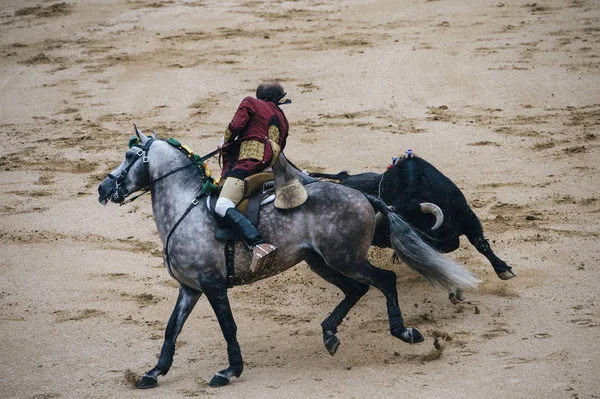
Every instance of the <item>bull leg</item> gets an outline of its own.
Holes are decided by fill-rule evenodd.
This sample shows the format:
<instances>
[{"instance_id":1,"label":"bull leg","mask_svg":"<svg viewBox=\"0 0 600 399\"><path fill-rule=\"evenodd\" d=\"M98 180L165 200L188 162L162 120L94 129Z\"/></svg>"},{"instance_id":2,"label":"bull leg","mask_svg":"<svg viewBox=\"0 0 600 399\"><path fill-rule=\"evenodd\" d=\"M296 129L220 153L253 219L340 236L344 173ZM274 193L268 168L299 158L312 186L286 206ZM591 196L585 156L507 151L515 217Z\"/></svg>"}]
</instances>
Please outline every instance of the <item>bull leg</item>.
<instances>
[{"instance_id":1,"label":"bull leg","mask_svg":"<svg viewBox=\"0 0 600 399\"><path fill-rule=\"evenodd\" d=\"M416 343L424 341L422 334L415 328L407 328L404 323L398 301L396 282L396 274L389 270L380 269L373 266L368 260L363 260L342 268L334 267L347 276L364 284L372 286L380 290L384 294L387 304L387 310L391 334L405 342L410 343Z\"/></svg>"},{"instance_id":2,"label":"bull leg","mask_svg":"<svg viewBox=\"0 0 600 399\"><path fill-rule=\"evenodd\" d=\"M508 265L494 254L487 240L483 236L472 239L468 236L470 242L475 246L477 250L487 258L493 266L494 270L500 279L504 280L508 280L516 276L516 274L513 270L513 268Z\"/></svg>"},{"instance_id":3,"label":"bull leg","mask_svg":"<svg viewBox=\"0 0 600 399\"><path fill-rule=\"evenodd\" d=\"M240 347L237 340L237 327L234 320L227 294L227 290L225 282L218 282L213 281L201 285L215 313L227 344L227 351L229 363L229 367L216 373L209 383L210 387L220 387L229 384L232 377L238 377L242 374L243 368L243 364Z\"/></svg>"},{"instance_id":4,"label":"bull leg","mask_svg":"<svg viewBox=\"0 0 600 399\"><path fill-rule=\"evenodd\" d=\"M508 265L494 254L488 242L484 237L482 227L480 222L476 215L471 211L467 219L469 224L466 224L464 233L468 238L471 243L480 253L486 257L491 264L499 278L503 280L507 280L516 276L516 274L509 265Z\"/></svg>"},{"instance_id":5,"label":"bull leg","mask_svg":"<svg viewBox=\"0 0 600 399\"><path fill-rule=\"evenodd\" d=\"M136 383L136 387L140 389L152 388L156 386L158 382L158 376L167 374L172 364L175 351L176 340L186 320L196 304L203 292L194 290L180 285L178 298L175 307L169 320L165 332L165 337L157 365L152 369L144 374Z\"/></svg>"},{"instance_id":6,"label":"bull leg","mask_svg":"<svg viewBox=\"0 0 600 399\"><path fill-rule=\"evenodd\" d=\"M368 292L369 286L361 283L345 276L329 266L325 262L319 255L316 254L306 260L311 270L327 281L333 284L343 291L345 297L336 307L332 312L321 324L323 331L323 338L325 346L331 356L335 355L340 343L336 335L338 327L351 309L358 301L362 296Z\"/></svg>"},{"instance_id":7,"label":"bull leg","mask_svg":"<svg viewBox=\"0 0 600 399\"><path fill-rule=\"evenodd\" d=\"M449 292L449 300L450 300L452 304L457 304L464 301L466 299L463 293L462 289L458 288L454 289L450 289Z\"/></svg>"}]
</instances>

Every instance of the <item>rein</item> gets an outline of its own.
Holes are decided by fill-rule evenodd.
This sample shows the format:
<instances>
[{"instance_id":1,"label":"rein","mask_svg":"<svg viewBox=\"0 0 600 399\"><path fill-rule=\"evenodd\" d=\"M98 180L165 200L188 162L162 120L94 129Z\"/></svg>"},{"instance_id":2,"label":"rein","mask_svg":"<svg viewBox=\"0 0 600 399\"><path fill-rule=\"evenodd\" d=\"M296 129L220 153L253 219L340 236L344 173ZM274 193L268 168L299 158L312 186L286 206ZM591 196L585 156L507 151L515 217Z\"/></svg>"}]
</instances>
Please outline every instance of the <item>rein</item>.
<instances>
[{"instance_id":1,"label":"rein","mask_svg":"<svg viewBox=\"0 0 600 399\"><path fill-rule=\"evenodd\" d=\"M385 171L384 173L382 173L380 181L378 187L378 198L381 199L381 191L383 180L385 175Z\"/></svg>"},{"instance_id":2,"label":"rein","mask_svg":"<svg viewBox=\"0 0 600 399\"><path fill-rule=\"evenodd\" d=\"M171 171L164 175L152 181L146 186L136 191L143 190L143 192L129 199L125 200L118 205L122 206L128 204L132 202L143 195L149 193L153 184L169 176L187 168L191 166L194 166L194 164L188 164Z\"/></svg>"}]
</instances>

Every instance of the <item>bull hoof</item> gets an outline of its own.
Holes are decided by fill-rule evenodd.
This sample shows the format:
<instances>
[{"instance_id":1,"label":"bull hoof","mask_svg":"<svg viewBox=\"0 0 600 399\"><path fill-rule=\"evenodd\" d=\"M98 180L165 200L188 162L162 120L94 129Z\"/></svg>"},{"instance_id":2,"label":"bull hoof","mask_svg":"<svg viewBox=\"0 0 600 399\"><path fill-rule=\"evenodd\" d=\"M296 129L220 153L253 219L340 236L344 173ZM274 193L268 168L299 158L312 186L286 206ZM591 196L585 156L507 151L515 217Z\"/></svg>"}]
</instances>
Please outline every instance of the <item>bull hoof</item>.
<instances>
[{"instance_id":1,"label":"bull hoof","mask_svg":"<svg viewBox=\"0 0 600 399\"><path fill-rule=\"evenodd\" d=\"M423 342L424 338L420 332L415 328L407 328L402 332L400 333L392 331L392 335L400 339L404 342L412 344L417 343Z\"/></svg>"},{"instance_id":2,"label":"bull hoof","mask_svg":"<svg viewBox=\"0 0 600 399\"><path fill-rule=\"evenodd\" d=\"M325 346L327 350L331 356L334 356L337 351L339 347L340 343L339 339L334 335L332 335L324 341Z\"/></svg>"},{"instance_id":3,"label":"bull hoof","mask_svg":"<svg viewBox=\"0 0 600 399\"><path fill-rule=\"evenodd\" d=\"M158 380L155 378L148 376L144 375L138 380L136 384L136 388L141 389L146 389L153 388L157 386Z\"/></svg>"},{"instance_id":4,"label":"bull hoof","mask_svg":"<svg viewBox=\"0 0 600 399\"><path fill-rule=\"evenodd\" d=\"M225 386L229 384L230 380L228 377L219 373L216 373L214 377L211 380L208 385L212 388Z\"/></svg>"},{"instance_id":5,"label":"bull hoof","mask_svg":"<svg viewBox=\"0 0 600 399\"><path fill-rule=\"evenodd\" d=\"M454 292L450 292L449 295L449 300L450 300L452 304L457 304L465 300L466 299L464 295L462 290L459 288Z\"/></svg>"},{"instance_id":6,"label":"bull hoof","mask_svg":"<svg viewBox=\"0 0 600 399\"><path fill-rule=\"evenodd\" d=\"M508 280L513 278L517 276L517 274L511 269L512 270L505 271L497 274L500 279L503 280Z\"/></svg>"}]
</instances>

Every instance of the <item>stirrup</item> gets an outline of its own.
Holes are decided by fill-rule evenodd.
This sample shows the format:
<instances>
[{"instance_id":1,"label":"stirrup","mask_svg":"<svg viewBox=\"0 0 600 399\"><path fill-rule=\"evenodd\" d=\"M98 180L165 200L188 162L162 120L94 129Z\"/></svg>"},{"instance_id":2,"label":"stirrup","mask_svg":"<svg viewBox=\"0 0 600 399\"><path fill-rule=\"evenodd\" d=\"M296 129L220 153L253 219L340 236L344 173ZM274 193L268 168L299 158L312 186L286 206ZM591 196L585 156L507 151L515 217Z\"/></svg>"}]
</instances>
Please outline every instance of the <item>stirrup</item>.
<instances>
[{"instance_id":1,"label":"stirrup","mask_svg":"<svg viewBox=\"0 0 600 399\"><path fill-rule=\"evenodd\" d=\"M252 261L249 269L253 272L260 271L270 265L274 257L277 247L270 244L262 243L264 244L259 244L253 247Z\"/></svg>"}]
</instances>

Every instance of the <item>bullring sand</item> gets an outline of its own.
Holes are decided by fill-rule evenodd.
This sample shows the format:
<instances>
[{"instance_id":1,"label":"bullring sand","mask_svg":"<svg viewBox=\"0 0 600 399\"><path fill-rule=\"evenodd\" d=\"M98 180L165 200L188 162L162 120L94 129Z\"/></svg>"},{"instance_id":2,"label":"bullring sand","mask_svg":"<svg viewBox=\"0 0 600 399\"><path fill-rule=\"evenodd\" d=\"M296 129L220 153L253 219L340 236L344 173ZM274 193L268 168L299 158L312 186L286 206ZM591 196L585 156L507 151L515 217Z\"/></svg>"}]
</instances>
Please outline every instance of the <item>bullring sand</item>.
<instances>
[{"instance_id":1,"label":"bullring sand","mask_svg":"<svg viewBox=\"0 0 600 399\"><path fill-rule=\"evenodd\" d=\"M0 398L142 398L207 397L220 398L599 398L600 392L599 244L600 4L593 0L493 0L203 1L83 0L62 2L2 0L0 10L0 318ZM514 267L519 277L501 282L485 259L465 240L452 256L484 281L479 290L466 292L467 301L455 306L404 265L392 263L389 250L371 250L374 264L397 271L400 302L408 325L421 329L427 341L407 346L389 334L383 295L371 289L340 327L341 348L333 359L323 347L320 323L342 297L339 291L310 272L305 264L257 284L231 289L230 295L246 366L243 376L221 390L208 388L207 381L226 364L225 343L208 301L201 299L180 337L173 367L153 391L136 391L130 382L155 364L165 326L178 291L165 270L148 198L123 207L98 205L96 186L121 160L135 122L144 131L178 139L202 155L214 149L240 100L268 77L280 80L294 103L284 107L291 126L286 155L307 171L383 171L392 158L410 148L444 172L463 190L498 255ZM218 173L215 159L209 165Z\"/></svg>"}]
</instances>

